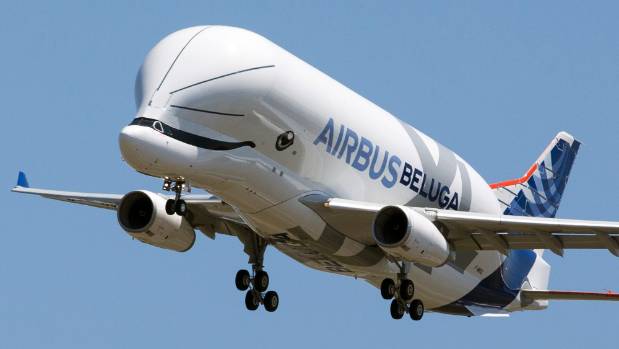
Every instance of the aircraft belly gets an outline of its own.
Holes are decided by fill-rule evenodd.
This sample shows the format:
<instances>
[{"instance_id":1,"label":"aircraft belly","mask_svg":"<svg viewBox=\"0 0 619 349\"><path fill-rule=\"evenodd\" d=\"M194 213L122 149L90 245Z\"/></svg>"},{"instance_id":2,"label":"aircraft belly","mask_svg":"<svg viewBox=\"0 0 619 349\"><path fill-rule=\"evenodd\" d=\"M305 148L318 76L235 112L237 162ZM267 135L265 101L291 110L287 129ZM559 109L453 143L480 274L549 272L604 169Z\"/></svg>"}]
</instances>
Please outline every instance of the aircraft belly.
<instances>
[{"instance_id":1,"label":"aircraft belly","mask_svg":"<svg viewBox=\"0 0 619 349\"><path fill-rule=\"evenodd\" d=\"M300 202L299 198L309 193L304 193L291 199L254 214L241 214L245 221L264 237L272 241L276 247L297 260L307 261L310 266L321 270L359 277L369 275L390 273L390 269L382 251L378 247L364 245L348 237L341 232L328 225L315 213Z\"/></svg>"},{"instance_id":2,"label":"aircraft belly","mask_svg":"<svg viewBox=\"0 0 619 349\"><path fill-rule=\"evenodd\" d=\"M365 279L377 288L385 277L394 277L398 271L397 266L386 259L384 252L376 246L370 246L357 242L324 222L320 216L299 201L299 197L305 196L310 193L306 193L286 201L255 214L242 214L243 218L261 235L271 241L273 246L290 257L307 266L318 270ZM486 277L497 270L501 263L499 255L495 252L467 252L456 253L455 258L442 267L432 268L416 265L412 266L408 276L416 283L416 298L422 299L428 309L439 307L456 301L471 291Z\"/></svg>"}]
</instances>

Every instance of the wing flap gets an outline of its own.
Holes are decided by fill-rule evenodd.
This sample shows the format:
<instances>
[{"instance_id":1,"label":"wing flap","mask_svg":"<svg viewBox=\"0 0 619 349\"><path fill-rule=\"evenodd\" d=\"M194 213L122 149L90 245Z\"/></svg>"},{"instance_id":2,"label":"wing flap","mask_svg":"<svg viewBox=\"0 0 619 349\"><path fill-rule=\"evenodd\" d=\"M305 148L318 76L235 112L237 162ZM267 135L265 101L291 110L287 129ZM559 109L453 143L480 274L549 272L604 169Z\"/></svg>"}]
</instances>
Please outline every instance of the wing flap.
<instances>
[{"instance_id":1,"label":"wing flap","mask_svg":"<svg viewBox=\"0 0 619 349\"><path fill-rule=\"evenodd\" d=\"M560 249L607 249L606 245L602 244L597 236L593 235L548 235L558 242ZM509 249L550 249L551 247L546 241L537 235L529 234L523 234L519 235L513 234L498 234L507 244ZM494 245L486 239L483 235L477 234L471 234L466 237L455 239L449 239L456 250L495 250ZM617 238L611 237L615 240Z\"/></svg>"},{"instance_id":2,"label":"wing flap","mask_svg":"<svg viewBox=\"0 0 619 349\"><path fill-rule=\"evenodd\" d=\"M510 249L532 249L536 248L549 249L562 256L564 249L606 249L614 255L619 257L619 242L617 238L619 234L619 222L564 219L522 216L500 215L432 209L424 209L426 215L448 228L449 232L447 238L456 245L474 242L481 249L496 249L489 241L485 235L489 233L499 236L505 241Z\"/></svg>"},{"instance_id":3,"label":"wing flap","mask_svg":"<svg viewBox=\"0 0 619 349\"><path fill-rule=\"evenodd\" d=\"M519 232L532 233L541 232L545 233L550 232L568 234L593 234L598 233L619 234L619 222L564 219L522 216L500 215L494 215L481 213L432 209L424 209L427 215L432 216L438 221L447 226L453 226L461 230L475 231L476 230L486 230L498 232Z\"/></svg>"}]
</instances>

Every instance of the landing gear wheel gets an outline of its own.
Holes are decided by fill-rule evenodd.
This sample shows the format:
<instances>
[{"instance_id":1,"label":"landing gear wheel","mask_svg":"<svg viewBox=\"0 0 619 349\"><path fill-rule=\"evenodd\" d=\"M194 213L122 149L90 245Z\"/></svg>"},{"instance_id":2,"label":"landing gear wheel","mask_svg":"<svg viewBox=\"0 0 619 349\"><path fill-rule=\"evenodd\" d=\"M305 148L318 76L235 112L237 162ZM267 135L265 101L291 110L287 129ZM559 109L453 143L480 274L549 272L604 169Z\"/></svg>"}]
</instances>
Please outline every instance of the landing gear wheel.
<instances>
[{"instance_id":1,"label":"landing gear wheel","mask_svg":"<svg viewBox=\"0 0 619 349\"><path fill-rule=\"evenodd\" d=\"M401 319L406 311L405 307L399 300L395 299L391 301L390 312L393 319Z\"/></svg>"},{"instance_id":2,"label":"landing gear wheel","mask_svg":"<svg viewBox=\"0 0 619 349\"><path fill-rule=\"evenodd\" d=\"M247 309L253 311L257 309L259 307L260 301L257 294L252 290L249 290L246 294L245 300L245 304Z\"/></svg>"},{"instance_id":3,"label":"landing gear wheel","mask_svg":"<svg viewBox=\"0 0 619 349\"><path fill-rule=\"evenodd\" d=\"M254 281L254 288L259 292L263 292L267 290L269 283L269 277L268 275L265 271L259 270L255 272Z\"/></svg>"},{"instance_id":4,"label":"landing gear wheel","mask_svg":"<svg viewBox=\"0 0 619 349\"><path fill-rule=\"evenodd\" d=\"M187 212L187 205L185 201L181 199L181 195L183 191L191 192L189 184L185 182L184 178L180 177L176 177L172 178L168 177L164 177L164 180L162 189L166 191L173 191L175 194L174 199L168 199L165 204L165 210L168 215L172 215L175 213L181 216L185 216Z\"/></svg>"},{"instance_id":5,"label":"landing gear wheel","mask_svg":"<svg viewBox=\"0 0 619 349\"><path fill-rule=\"evenodd\" d=\"M174 209L175 209L175 213L179 215L180 216L185 216L187 212L187 205L185 201L181 199L177 201L176 201Z\"/></svg>"},{"instance_id":6,"label":"landing gear wheel","mask_svg":"<svg viewBox=\"0 0 619 349\"><path fill-rule=\"evenodd\" d=\"M175 212L175 201L172 199L168 199L166 202L165 206L165 210L168 215L173 215Z\"/></svg>"},{"instance_id":7,"label":"landing gear wheel","mask_svg":"<svg viewBox=\"0 0 619 349\"><path fill-rule=\"evenodd\" d=\"M277 308L279 303L279 299L278 294L274 291L267 291L265 295L263 301L264 306L266 311L270 312L274 312Z\"/></svg>"},{"instance_id":8,"label":"landing gear wheel","mask_svg":"<svg viewBox=\"0 0 619 349\"><path fill-rule=\"evenodd\" d=\"M414 294L414 285L412 281L408 279L402 279L400 283L399 292L400 297L404 300L407 301L413 298Z\"/></svg>"},{"instance_id":9,"label":"landing gear wheel","mask_svg":"<svg viewBox=\"0 0 619 349\"><path fill-rule=\"evenodd\" d=\"M393 298L395 296L396 290L395 282L391 279L387 278L382 281L380 289L381 291L381 295L384 299L388 300Z\"/></svg>"},{"instance_id":10,"label":"landing gear wheel","mask_svg":"<svg viewBox=\"0 0 619 349\"><path fill-rule=\"evenodd\" d=\"M249 272L246 270L242 269L237 272L235 279L235 283L238 290L243 291L247 290L249 288L250 284L251 281Z\"/></svg>"},{"instance_id":11,"label":"landing gear wheel","mask_svg":"<svg viewBox=\"0 0 619 349\"><path fill-rule=\"evenodd\" d=\"M415 301L414 299L410 305L409 313L412 320L419 321L423 317L424 311L424 306L423 304L420 300L416 299Z\"/></svg>"}]
</instances>

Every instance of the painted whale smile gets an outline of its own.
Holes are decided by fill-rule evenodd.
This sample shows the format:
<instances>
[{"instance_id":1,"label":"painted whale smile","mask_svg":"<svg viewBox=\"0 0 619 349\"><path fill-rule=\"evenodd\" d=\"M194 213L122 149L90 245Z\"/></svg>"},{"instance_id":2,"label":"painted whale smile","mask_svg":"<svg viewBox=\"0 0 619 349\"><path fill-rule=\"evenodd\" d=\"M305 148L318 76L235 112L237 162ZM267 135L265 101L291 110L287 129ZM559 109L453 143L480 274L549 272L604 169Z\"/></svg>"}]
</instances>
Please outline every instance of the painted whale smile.
<instances>
[{"instance_id":1,"label":"painted whale smile","mask_svg":"<svg viewBox=\"0 0 619 349\"><path fill-rule=\"evenodd\" d=\"M246 146L253 148L255 147L255 143L251 141L235 142L227 142L197 135L180 130L170 126L158 120L140 117L133 120L130 124L152 128L157 131L165 135L180 141L200 148L218 151L232 150Z\"/></svg>"}]
</instances>

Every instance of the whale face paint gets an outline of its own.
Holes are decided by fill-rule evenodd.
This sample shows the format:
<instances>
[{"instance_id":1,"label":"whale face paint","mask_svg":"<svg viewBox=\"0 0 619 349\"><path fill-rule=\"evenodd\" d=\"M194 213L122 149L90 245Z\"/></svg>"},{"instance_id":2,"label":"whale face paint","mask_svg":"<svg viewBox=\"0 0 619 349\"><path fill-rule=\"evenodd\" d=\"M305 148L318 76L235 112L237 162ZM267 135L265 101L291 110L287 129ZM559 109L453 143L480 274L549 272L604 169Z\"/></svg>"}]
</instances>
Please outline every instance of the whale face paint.
<instances>
[{"instance_id":1,"label":"whale face paint","mask_svg":"<svg viewBox=\"0 0 619 349\"><path fill-rule=\"evenodd\" d=\"M403 161L401 157L391 152L386 148L359 134L354 130L342 124L336 128L333 118L329 118L325 126L315 139L313 144L323 148L329 155L345 162L359 172L366 173L370 179L377 181L386 188L391 189L398 183L416 193L415 197L410 203L420 206L424 203L444 209L459 210L461 203L461 194L450 187L454 180L458 167L463 178L463 187L467 187L470 193L470 185L465 167L457 161L454 154L440 146L441 161L435 165L430 155L423 153L421 166L414 166L411 162ZM425 146L417 143L417 139L411 135L412 140L416 147ZM465 202L467 210L470 203L470 195ZM429 161L424 161L424 156L428 157ZM411 131L406 129L410 136ZM421 151L427 152L427 148Z\"/></svg>"}]
</instances>

